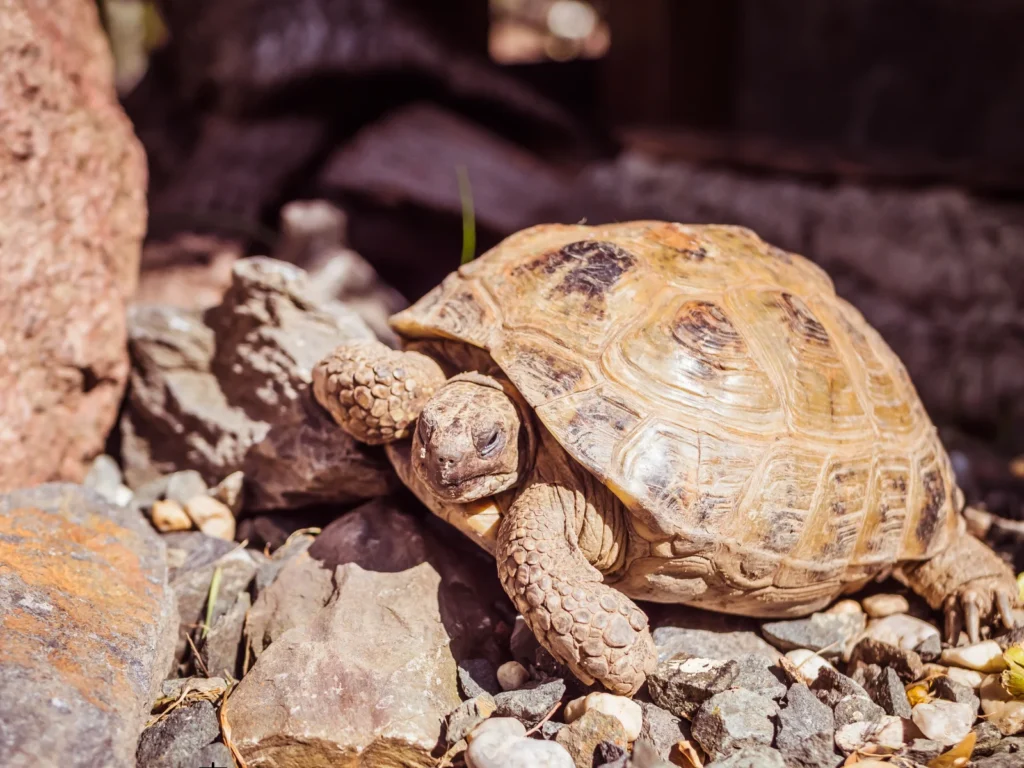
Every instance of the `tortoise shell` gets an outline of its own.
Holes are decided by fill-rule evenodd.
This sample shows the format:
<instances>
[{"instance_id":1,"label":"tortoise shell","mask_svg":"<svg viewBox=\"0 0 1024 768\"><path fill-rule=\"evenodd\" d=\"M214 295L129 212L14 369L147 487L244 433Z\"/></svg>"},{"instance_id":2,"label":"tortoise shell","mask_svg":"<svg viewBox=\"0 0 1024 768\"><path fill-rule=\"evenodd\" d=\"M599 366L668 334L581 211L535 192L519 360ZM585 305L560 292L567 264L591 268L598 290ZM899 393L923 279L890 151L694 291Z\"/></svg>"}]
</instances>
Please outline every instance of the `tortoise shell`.
<instances>
[{"instance_id":1,"label":"tortoise shell","mask_svg":"<svg viewBox=\"0 0 1024 768\"><path fill-rule=\"evenodd\" d=\"M449 276L422 300L392 318L392 327L406 339L452 339L486 350L527 400L544 426L573 458L599 478L629 507L636 536L647 543L649 559L684 561L693 555L721 570L734 588L801 590L834 595L842 584L870 578L899 561L928 559L946 546L957 524L960 500L947 456L901 362L859 312L836 294L830 278L809 260L767 244L747 228L641 221L599 227L546 225L521 231ZM657 580L650 580L644 598L657 599Z\"/></svg>"}]
</instances>

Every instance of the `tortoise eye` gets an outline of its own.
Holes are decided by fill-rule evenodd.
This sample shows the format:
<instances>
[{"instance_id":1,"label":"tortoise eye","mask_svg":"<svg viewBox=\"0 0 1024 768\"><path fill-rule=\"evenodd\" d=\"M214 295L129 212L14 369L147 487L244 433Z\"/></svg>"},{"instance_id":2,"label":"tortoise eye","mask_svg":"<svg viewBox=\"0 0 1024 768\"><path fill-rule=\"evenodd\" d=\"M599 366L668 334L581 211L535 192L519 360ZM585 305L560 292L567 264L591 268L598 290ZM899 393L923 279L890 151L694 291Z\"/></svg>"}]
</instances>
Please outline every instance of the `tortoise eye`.
<instances>
[{"instance_id":1,"label":"tortoise eye","mask_svg":"<svg viewBox=\"0 0 1024 768\"><path fill-rule=\"evenodd\" d=\"M424 443L428 442L433 430L432 425L429 424L427 420L421 417L418 421L417 430L420 440Z\"/></svg>"},{"instance_id":2,"label":"tortoise eye","mask_svg":"<svg viewBox=\"0 0 1024 768\"><path fill-rule=\"evenodd\" d=\"M479 439L475 440L477 449L480 456L486 458L492 456L504 446L505 442L505 436L503 431L499 427L494 427L490 432L486 434L483 440Z\"/></svg>"}]
</instances>

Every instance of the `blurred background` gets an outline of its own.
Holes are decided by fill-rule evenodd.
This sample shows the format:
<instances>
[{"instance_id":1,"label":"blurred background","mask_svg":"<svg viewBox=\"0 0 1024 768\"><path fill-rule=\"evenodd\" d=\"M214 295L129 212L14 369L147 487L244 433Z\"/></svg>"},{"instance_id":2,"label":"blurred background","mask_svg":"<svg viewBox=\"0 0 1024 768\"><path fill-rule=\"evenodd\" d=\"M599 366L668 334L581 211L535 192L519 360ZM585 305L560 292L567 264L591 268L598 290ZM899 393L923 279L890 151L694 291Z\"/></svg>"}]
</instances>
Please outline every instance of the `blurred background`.
<instances>
[{"instance_id":1,"label":"blurred background","mask_svg":"<svg viewBox=\"0 0 1024 768\"><path fill-rule=\"evenodd\" d=\"M195 306L215 303L238 256L280 251L280 209L293 200L327 199L345 211L344 237L405 300L414 300L460 264L467 180L479 253L517 229L541 222L602 222L645 217L748 225L769 241L817 260L902 357L949 446L968 498L1004 516L1024 519L1024 46L1024 0L831 0L592 0L156 0L98 0L117 63L120 97L148 153L150 220L139 299ZM288 257L307 267L301 248Z\"/></svg>"}]
</instances>

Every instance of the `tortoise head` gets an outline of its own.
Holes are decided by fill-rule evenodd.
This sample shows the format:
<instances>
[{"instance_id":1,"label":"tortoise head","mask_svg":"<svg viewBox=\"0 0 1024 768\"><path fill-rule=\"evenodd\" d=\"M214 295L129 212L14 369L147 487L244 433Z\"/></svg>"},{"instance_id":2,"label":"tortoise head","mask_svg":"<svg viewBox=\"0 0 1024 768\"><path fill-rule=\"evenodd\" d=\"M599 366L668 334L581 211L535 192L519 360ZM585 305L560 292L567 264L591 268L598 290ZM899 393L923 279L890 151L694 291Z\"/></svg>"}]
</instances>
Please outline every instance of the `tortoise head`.
<instances>
[{"instance_id":1,"label":"tortoise head","mask_svg":"<svg viewBox=\"0 0 1024 768\"><path fill-rule=\"evenodd\" d=\"M495 379L475 373L466 373L452 378L429 400L421 412L413 439L412 461L414 471L438 497L447 501L466 502L486 498L514 486L526 473L533 453L532 432L529 428L529 415L524 406Z\"/></svg>"}]
</instances>

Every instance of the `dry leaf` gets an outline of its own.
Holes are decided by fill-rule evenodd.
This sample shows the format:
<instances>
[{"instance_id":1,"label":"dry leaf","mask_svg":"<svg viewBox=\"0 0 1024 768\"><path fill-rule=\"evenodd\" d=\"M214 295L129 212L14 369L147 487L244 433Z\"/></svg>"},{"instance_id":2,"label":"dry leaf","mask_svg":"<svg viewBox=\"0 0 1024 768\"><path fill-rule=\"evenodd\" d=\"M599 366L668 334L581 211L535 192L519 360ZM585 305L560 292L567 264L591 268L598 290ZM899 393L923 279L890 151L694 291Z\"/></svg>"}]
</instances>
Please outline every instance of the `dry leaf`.
<instances>
[{"instance_id":1,"label":"dry leaf","mask_svg":"<svg viewBox=\"0 0 1024 768\"><path fill-rule=\"evenodd\" d=\"M968 763L976 743L976 733L972 731L960 742L944 753L935 758L928 763L928 768L960 768Z\"/></svg>"}]
</instances>

